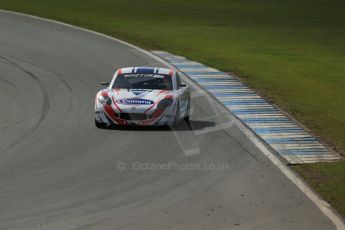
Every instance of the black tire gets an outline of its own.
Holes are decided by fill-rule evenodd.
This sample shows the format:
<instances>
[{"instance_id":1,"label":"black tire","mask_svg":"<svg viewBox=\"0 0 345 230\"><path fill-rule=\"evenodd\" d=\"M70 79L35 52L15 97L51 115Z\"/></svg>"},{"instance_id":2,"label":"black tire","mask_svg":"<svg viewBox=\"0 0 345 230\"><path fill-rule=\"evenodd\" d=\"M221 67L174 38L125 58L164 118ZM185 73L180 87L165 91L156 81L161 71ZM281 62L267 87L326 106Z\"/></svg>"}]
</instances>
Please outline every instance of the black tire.
<instances>
[{"instance_id":1,"label":"black tire","mask_svg":"<svg viewBox=\"0 0 345 230\"><path fill-rule=\"evenodd\" d=\"M98 128L102 129L106 127L107 126L103 123L99 122L98 123L96 119L95 121L95 126Z\"/></svg>"},{"instance_id":2,"label":"black tire","mask_svg":"<svg viewBox=\"0 0 345 230\"><path fill-rule=\"evenodd\" d=\"M188 107L187 116L184 117L185 122L189 124L190 122L190 103L189 101Z\"/></svg>"},{"instance_id":3,"label":"black tire","mask_svg":"<svg viewBox=\"0 0 345 230\"><path fill-rule=\"evenodd\" d=\"M174 122L173 126L176 128L179 127L180 123L180 117L179 106L179 102L176 107L176 113Z\"/></svg>"}]
</instances>

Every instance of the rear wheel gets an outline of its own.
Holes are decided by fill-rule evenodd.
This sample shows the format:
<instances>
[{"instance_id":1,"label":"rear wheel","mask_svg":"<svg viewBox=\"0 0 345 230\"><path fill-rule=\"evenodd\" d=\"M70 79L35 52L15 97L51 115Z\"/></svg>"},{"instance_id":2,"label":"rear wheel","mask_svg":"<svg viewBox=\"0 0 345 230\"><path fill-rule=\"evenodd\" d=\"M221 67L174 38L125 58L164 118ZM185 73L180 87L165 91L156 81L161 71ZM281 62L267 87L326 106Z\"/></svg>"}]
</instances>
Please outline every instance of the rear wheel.
<instances>
[{"instance_id":1,"label":"rear wheel","mask_svg":"<svg viewBox=\"0 0 345 230\"><path fill-rule=\"evenodd\" d=\"M190 123L190 102L189 102L186 115L184 118L185 122Z\"/></svg>"},{"instance_id":2,"label":"rear wheel","mask_svg":"<svg viewBox=\"0 0 345 230\"><path fill-rule=\"evenodd\" d=\"M180 123L180 113L179 104L177 104L176 109L175 119L174 122L173 126L176 127L178 127Z\"/></svg>"}]
</instances>

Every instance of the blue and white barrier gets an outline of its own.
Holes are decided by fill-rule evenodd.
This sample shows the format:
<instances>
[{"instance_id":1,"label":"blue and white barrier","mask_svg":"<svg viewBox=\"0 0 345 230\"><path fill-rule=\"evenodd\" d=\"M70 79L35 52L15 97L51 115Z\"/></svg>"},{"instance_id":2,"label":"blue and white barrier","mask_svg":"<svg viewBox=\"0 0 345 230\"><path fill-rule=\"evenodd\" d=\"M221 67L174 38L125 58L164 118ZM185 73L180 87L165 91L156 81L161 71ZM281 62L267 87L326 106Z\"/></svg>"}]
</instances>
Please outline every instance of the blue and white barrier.
<instances>
[{"instance_id":1,"label":"blue and white barrier","mask_svg":"<svg viewBox=\"0 0 345 230\"><path fill-rule=\"evenodd\" d=\"M333 161L342 159L341 157L323 145L314 137L298 124L289 118L273 105L270 104L258 94L240 82L239 80L228 74L194 61L189 60L181 56L174 55L163 51L153 51L153 53L174 66L202 87L211 94L231 112L250 128L279 154L286 159L288 163L293 164Z\"/></svg>"}]
</instances>

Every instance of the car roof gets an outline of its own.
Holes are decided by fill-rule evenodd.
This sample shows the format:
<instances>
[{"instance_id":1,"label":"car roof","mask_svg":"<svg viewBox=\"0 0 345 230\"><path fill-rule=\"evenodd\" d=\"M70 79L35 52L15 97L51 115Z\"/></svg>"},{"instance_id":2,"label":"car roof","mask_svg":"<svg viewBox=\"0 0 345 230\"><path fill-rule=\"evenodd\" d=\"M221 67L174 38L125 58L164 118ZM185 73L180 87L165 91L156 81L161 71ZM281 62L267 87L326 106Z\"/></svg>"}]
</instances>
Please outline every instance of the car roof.
<instances>
[{"instance_id":1,"label":"car roof","mask_svg":"<svg viewBox=\"0 0 345 230\"><path fill-rule=\"evenodd\" d=\"M172 76L174 72L174 70L166 68L154 67L125 67L127 68L123 68L116 71L119 73L131 73L148 74L166 74Z\"/></svg>"}]
</instances>

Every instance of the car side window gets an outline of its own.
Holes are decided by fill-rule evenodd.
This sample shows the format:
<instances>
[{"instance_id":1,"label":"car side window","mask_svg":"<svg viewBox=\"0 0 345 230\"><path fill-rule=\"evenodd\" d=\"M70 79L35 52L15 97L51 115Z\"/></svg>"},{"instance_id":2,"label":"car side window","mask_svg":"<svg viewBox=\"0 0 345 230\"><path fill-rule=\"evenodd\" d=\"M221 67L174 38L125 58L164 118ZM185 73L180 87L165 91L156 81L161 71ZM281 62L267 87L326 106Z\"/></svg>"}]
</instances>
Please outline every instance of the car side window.
<instances>
[{"instance_id":1,"label":"car side window","mask_svg":"<svg viewBox=\"0 0 345 230\"><path fill-rule=\"evenodd\" d=\"M177 86L180 87L181 87L181 83L182 85L180 77L178 73L179 72L176 72L176 76Z\"/></svg>"}]
</instances>

